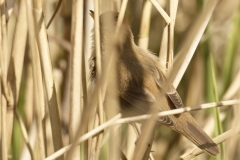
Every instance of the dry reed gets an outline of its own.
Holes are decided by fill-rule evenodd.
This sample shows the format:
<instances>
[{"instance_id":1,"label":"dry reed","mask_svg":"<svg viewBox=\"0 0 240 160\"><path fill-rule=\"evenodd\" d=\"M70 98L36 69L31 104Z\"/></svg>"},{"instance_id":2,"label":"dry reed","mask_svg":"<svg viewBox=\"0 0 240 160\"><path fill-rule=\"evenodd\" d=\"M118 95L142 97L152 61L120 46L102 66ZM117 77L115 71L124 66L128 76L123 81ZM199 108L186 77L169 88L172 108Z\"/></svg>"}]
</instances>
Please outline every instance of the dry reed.
<instances>
[{"instance_id":1,"label":"dry reed","mask_svg":"<svg viewBox=\"0 0 240 160\"><path fill-rule=\"evenodd\" d=\"M56 159L170 159L181 158L185 160L194 158L209 159L207 155L202 156L202 151L195 147L187 147L181 143L181 136L170 131L162 126L156 126L155 121L156 117L183 113L193 111L194 116L201 126L208 122L212 131L219 133L213 139L218 144L227 141L221 149L222 154L213 159L240 159L238 148L240 128L237 124L239 120L239 80L240 74L238 61L240 57L239 51L240 33L240 2L236 0L221 0L204 1L168 0L159 1L153 0L134 1L122 0L104 0L96 1L72 0L70 4L61 0L57 3L53 0L48 2L39 0L22 0L18 1L0 0L0 76L1 80L0 91L0 120L1 150L0 159L43 159L47 160ZM159 53L160 62L166 66L168 78L178 90L186 106L194 106L134 117L122 118L116 109L114 117L106 117L107 109L119 104L114 92L117 88L116 78L116 60L118 52L116 48L120 36L119 29L122 23L128 23L133 31L139 46L147 50L153 50ZM114 9L120 12L114 37L112 41L112 55L106 57L107 64L101 64L101 51L99 15L105 11ZM91 35L87 31L93 27L88 25L90 21L94 22L94 34L95 43L98 80L92 92L87 91L88 81L88 59L91 52ZM109 93L114 103L104 104L105 93ZM54 15L45 15L46 4ZM94 20L90 17L87 7L94 11ZM144 121L140 129L138 121ZM57 50L52 47L52 43L57 45ZM57 71L61 78L55 76ZM49 21L44 17L52 17ZM213 121L213 113L215 113L215 118ZM160 152L157 146L161 146ZM50 29L54 30L53 34Z\"/></svg>"}]
</instances>

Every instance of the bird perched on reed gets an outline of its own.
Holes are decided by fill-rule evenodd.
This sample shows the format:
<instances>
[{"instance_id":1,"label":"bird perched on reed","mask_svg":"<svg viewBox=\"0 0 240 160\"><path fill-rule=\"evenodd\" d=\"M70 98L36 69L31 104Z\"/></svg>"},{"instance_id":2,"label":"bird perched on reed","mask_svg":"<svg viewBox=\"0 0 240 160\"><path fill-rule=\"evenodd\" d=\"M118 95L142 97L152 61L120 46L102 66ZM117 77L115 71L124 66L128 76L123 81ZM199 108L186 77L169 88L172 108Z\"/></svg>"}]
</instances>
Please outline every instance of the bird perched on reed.
<instances>
[{"instance_id":1,"label":"bird perched on reed","mask_svg":"<svg viewBox=\"0 0 240 160\"><path fill-rule=\"evenodd\" d=\"M184 107L184 106L180 97L176 90L171 83L166 83L165 73L165 66L161 65L157 57L149 52L140 48L134 43L132 31L130 29L128 25L123 23L120 27L119 32L120 37L118 37L117 52L118 56L116 62L117 89L115 92L119 99L120 109L119 109L123 117L128 117L146 114L153 110L158 111L165 111ZM184 136L201 149L213 156L219 155L219 150L216 144L212 140L201 128L189 113L183 113L178 115L171 115L158 118L157 122L166 125ZM113 37L115 31L118 18L118 13L113 11L108 11L100 15L100 29L101 51L101 64L109 63L105 61L106 57L113 53L110 46L112 45ZM90 83L93 84L98 78L96 74L97 69L96 64L95 51L93 42L92 54L89 60L90 76ZM161 94L162 96L161 101L157 103L158 108L153 108L153 105ZM103 102L109 101L107 94ZM92 16L94 13L92 10L91 12Z\"/></svg>"}]
</instances>

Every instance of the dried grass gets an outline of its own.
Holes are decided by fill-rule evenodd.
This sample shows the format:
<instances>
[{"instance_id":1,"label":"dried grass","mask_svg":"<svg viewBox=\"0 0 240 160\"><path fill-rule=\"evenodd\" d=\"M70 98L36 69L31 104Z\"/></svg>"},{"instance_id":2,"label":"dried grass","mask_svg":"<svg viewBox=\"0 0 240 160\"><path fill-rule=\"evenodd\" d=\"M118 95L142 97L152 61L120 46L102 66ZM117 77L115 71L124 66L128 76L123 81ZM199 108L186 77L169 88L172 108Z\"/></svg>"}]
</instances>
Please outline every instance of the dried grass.
<instances>
[{"instance_id":1,"label":"dried grass","mask_svg":"<svg viewBox=\"0 0 240 160\"><path fill-rule=\"evenodd\" d=\"M0 104L1 108L0 121L1 148L0 160L12 159L71 159L172 159L181 158L185 160L200 156L203 152L197 148L187 144L180 140L181 136L155 124L155 117L193 111L194 116L202 125L206 122L209 135L218 132L213 141L220 144L225 141L221 155L211 159L239 159L239 114L239 62L240 24L240 2L236 0L218 0L191 2L187 0L171 0L167 1L145 0L141 3L137 1L103 0L94 2L81 0L74 0L69 3L60 0L57 4L54 0L44 1L44 7L41 0L20 0L19 2L10 0L0 0L0 76L1 80L0 91ZM122 118L115 110L115 116L106 118L105 109L119 105L114 93L117 87L115 74L117 53L116 45L121 34L118 28L123 23L128 23L134 32L140 36L136 40L141 48L158 51L160 60L166 67L168 78L178 90L185 104L195 106L136 117ZM112 48L113 54L106 58L109 63L105 65L101 64L101 51L99 27L99 14L107 10L116 8L120 13ZM98 75L99 79L93 91L87 91L88 71L87 67L89 54L91 53L91 31L93 21L89 14L89 8L95 11L94 20ZM110 103L104 107L103 103L106 92L110 94L115 103ZM155 42L151 35L159 36L159 42ZM56 16L49 21L44 17L52 17L53 12ZM213 111L208 108L215 108L215 119L213 119ZM145 121L140 129L138 121ZM205 155L200 159L209 159L209 155ZM51 12L45 12L46 6L50 8ZM154 18L160 20L154 22ZM46 28L45 22L49 22ZM163 28L154 26L164 26Z\"/></svg>"}]
</instances>

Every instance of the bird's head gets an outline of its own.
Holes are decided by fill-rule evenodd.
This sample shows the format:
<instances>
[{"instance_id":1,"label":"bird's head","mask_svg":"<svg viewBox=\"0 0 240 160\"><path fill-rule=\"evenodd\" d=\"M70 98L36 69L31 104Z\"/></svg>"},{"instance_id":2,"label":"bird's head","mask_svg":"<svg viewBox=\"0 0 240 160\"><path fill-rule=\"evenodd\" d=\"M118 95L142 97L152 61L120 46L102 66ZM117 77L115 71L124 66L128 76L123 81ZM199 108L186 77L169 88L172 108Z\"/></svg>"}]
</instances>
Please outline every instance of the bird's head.
<instances>
[{"instance_id":1,"label":"bird's head","mask_svg":"<svg viewBox=\"0 0 240 160\"><path fill-rule=\"evenodd\" d=\"M114 36L115 34L118 18L119 13L114 11L109 11L102 13L99 20L100 28L101 46L103 52L106 48L106 46L110 46L110 44L115 40L113 39L116 38L117 42L119 45L119 47L123 49L132 44L133 40L133 36L131 31L128 25L124 22L121 25L119 29L119 34L115 37ZM90 10L90 14L94 20L94 12Z\"/></svg>"}]
</instances>

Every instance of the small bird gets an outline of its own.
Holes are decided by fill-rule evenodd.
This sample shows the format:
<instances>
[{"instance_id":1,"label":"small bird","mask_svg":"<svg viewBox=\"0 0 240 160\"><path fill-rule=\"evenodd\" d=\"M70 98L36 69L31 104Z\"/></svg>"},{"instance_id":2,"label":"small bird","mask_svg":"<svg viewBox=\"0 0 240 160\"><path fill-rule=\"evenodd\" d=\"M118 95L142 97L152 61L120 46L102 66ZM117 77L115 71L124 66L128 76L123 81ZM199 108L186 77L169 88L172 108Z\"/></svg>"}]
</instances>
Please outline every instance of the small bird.
<instances>
[{"instance_id":1,"label":"small bird","mask_svg":"<svg viewBox=\"0 0 240 160\"><path fill-rule=\"evenodd\" d=\"M160 64L158 57L149 52L142 49L134 43L132 32L127 24L123 23L120 27L119 32L121 36L118 41L119 42L117 46L118 54L116 65L117 85L118 85L116 93L120 104L120 112L123 117L128 117L146 114L153 110L158 111L163 111L181 108L184 106L180 97L173 85L166 82L165 72L166 68ZM213 156L219 155L219 149L213 141L201 128L189 113L182 113L178 115L171 115L158 118L157 122L170 127L174 130L183 135L201 149ZM113 11L108 11L100 15L100 29L101 51L102 56L101 60L103 64L107 63L104 57L109 56L112 52L110 45L112 45L113 36L115 31L118 18L118 13ZM90 84L95 82L98 78L96 72L97 71L94 44L93 44L92 54L89 60L90 78L89 77ZM153 109L153 105L156 101L156 100L160 95L164 96L159 104L157 109ZM90 14L93 17L94 12L90 10ZM107 94L104 101L108 101L108 97Z\"/></svg>"}]
</instances>

